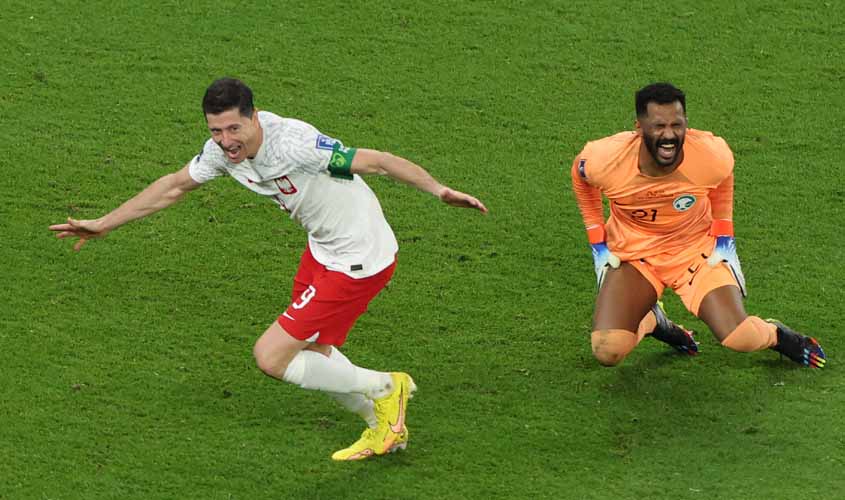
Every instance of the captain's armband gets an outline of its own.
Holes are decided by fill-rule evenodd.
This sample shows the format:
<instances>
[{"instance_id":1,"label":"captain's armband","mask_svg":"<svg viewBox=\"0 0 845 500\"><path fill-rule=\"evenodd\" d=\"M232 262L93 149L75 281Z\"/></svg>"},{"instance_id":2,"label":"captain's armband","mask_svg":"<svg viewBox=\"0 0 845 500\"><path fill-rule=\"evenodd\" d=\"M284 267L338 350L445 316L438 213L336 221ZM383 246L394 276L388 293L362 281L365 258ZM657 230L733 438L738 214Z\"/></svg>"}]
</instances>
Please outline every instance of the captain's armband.
<instances>
[{"instance_id":1,"label":"captain's armband","mask_svg":"<svg viewBox=\"0 0 845 500\"><path fill-rule=\"evenodd\" d=\"M350 180L354 179L351 171L352 161L357 151L357 148L347 148L342 146L340 142L335 142L332 149L331 158L328 165L330 176Z\"/></svg>"}]
</instances>

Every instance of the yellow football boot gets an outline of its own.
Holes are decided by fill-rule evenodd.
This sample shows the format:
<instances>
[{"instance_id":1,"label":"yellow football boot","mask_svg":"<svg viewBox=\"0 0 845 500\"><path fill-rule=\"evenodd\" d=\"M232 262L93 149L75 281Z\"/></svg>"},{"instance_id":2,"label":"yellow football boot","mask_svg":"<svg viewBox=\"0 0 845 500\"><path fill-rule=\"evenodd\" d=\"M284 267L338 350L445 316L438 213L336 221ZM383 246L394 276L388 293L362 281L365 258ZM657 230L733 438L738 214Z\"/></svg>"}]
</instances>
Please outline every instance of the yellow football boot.
<instances>
[{"instance_id":1,"label":"yellow football boot","mask_svg":"<svg viewBox=\"0 0 845 500\"><path fill-rule=\"evenodd\" d=\"M388 448L386 452L377 452L382 446L385 441L384 430L384 426L382 432L377 429L367 428L362 434L360 439L347 448L337 451L332 455L332 459L338 461L351 461L362 460L374 456L388 453L392 453L400 449L406 449L409 438L409 433L407 428L403 428L402 432L396 436L392 445Z\"/></svg>"},{"instance_id":2,"label":"yellow football boot","mask_svg":"<svg viewBox=\"0 0 845 500\"><path fill-rule=\"evenodd\" d=\"M378 423L379 430L386 426L388 432L384 433L384 443L381 449L387 452L393 445L405 428L406 412L408 400L416 389L416 385L410 375L400 372L390 373L393 384L393 391L386 396L374 400L374 410Z\"/></svg>"},{"instance_id":3,"label":"yellow football boot","mask_svg":"<svg viewBox=\"0 0 845 500\"><path fill-rule=\"evenodd\" d=\"M407 402L417 388L409 374L398 372L390 373L393 389L387 396L374 400L374 410L377 420L377 428L367 428L362 434L360 439L347 448L335 452L332 456L332 460L361 460L377 455L382 455L407 447L408 433L405 425Z\"/></svg>"}]
</instances>

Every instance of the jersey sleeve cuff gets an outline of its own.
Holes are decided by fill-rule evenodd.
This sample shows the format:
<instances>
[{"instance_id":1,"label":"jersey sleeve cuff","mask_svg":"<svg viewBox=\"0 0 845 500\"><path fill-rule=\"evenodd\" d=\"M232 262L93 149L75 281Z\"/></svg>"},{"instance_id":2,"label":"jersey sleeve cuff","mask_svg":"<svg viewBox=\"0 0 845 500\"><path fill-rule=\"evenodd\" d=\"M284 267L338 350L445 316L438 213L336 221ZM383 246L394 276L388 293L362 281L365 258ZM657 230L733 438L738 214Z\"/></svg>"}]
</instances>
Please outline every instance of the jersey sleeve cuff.
<instances>
[{"instance_id":1,"label":"jersey sleeve cuff","mask_svg":"<svg viewBox=\"0 0 845 500\"><path fill-rule=\"evenodd\" d=\"M208 179L203 178L197 170L197 158L192 159L188 166L188 174L196 183L201 184L205 183Z\"/></svg>"},{"instance_id":2,"label":"jersey sleeve cuff","mask_svg":"<svg viewBox=\"0 0 845 500\"><path fill-rule=\"evenodd\" d=\"M734 236L733 224L731 220L723 219L715 219L711 225L710 234L712 236Z\"/></svg>"},{"instance_id":3,"label":"jersey sleeve cuff","mask_svg":"<svg viewBox=\"0 0 845 500\"><path fill-rule=\"evenodd\" d=\"M587 227L586 230L590 245L600 243L606 241L606 233L604 225L600 224Z\"/></svg>"}]
</instances>

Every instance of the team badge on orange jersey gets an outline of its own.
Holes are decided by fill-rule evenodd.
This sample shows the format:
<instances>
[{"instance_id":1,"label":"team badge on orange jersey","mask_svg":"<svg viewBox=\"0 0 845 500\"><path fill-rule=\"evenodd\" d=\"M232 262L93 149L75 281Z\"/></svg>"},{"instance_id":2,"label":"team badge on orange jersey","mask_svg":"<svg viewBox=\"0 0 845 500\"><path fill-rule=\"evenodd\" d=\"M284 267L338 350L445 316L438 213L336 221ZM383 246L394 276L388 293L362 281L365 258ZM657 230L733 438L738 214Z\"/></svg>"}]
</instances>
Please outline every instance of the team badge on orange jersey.
<instances>
[{"instance_id":1,"label":"team badge on orange jersey","mask_svg":"<svg viewBox=\"0 0 845 500\"><path fill-rule=\"evenodd\" d=\"M678 197L673 201L673 207L678 211L682 212L687 210L691 208L695 203L697 201L695 196L686 194Z\"/></svg>"}]
</instances>

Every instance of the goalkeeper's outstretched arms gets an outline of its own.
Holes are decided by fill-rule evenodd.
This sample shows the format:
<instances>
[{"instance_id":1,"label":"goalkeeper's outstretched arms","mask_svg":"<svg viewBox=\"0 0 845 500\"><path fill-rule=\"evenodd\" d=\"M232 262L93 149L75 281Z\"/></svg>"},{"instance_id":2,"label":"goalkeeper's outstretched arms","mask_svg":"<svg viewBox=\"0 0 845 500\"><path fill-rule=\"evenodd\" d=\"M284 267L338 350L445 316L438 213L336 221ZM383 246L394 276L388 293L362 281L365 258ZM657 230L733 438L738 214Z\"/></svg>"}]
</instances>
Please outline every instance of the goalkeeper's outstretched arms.
<instances>
[{"instance_id":1,"label":"goalkeeper's outstretched arms","mask_svg":"<svg viewBox=\"0 0 845 500\"><path fill-rule=\"evenodd\" d=\"M78 238L73 250L78 251L89 240L106 236L109 232L126 223L152 214L170 206L177 202L188 192L198 188L201 184L193 180L188 172L188 165L180 170L161 177L135 196L107 214L97 219L87 220L78 220L69 217L66 223L52 225L48 228L55 233L58 238Z\"/></svg>"},{"instance_id":2,"label":"goalkeeper's outstretched arms","mask_svg":"<svg viewBox=\"0 0 845 500\"><path fill-rule=\"evenodd\" d=\"M608 268L618 268L620 264L619 258L611 252L606 243L606 238L601 191L587 182L580 159L576 157L571 170L572 184L577 203L583 218L589 242L591 246L597 283L597 287L600 288L606 275Z\"/></svg>"}]
</instances>

